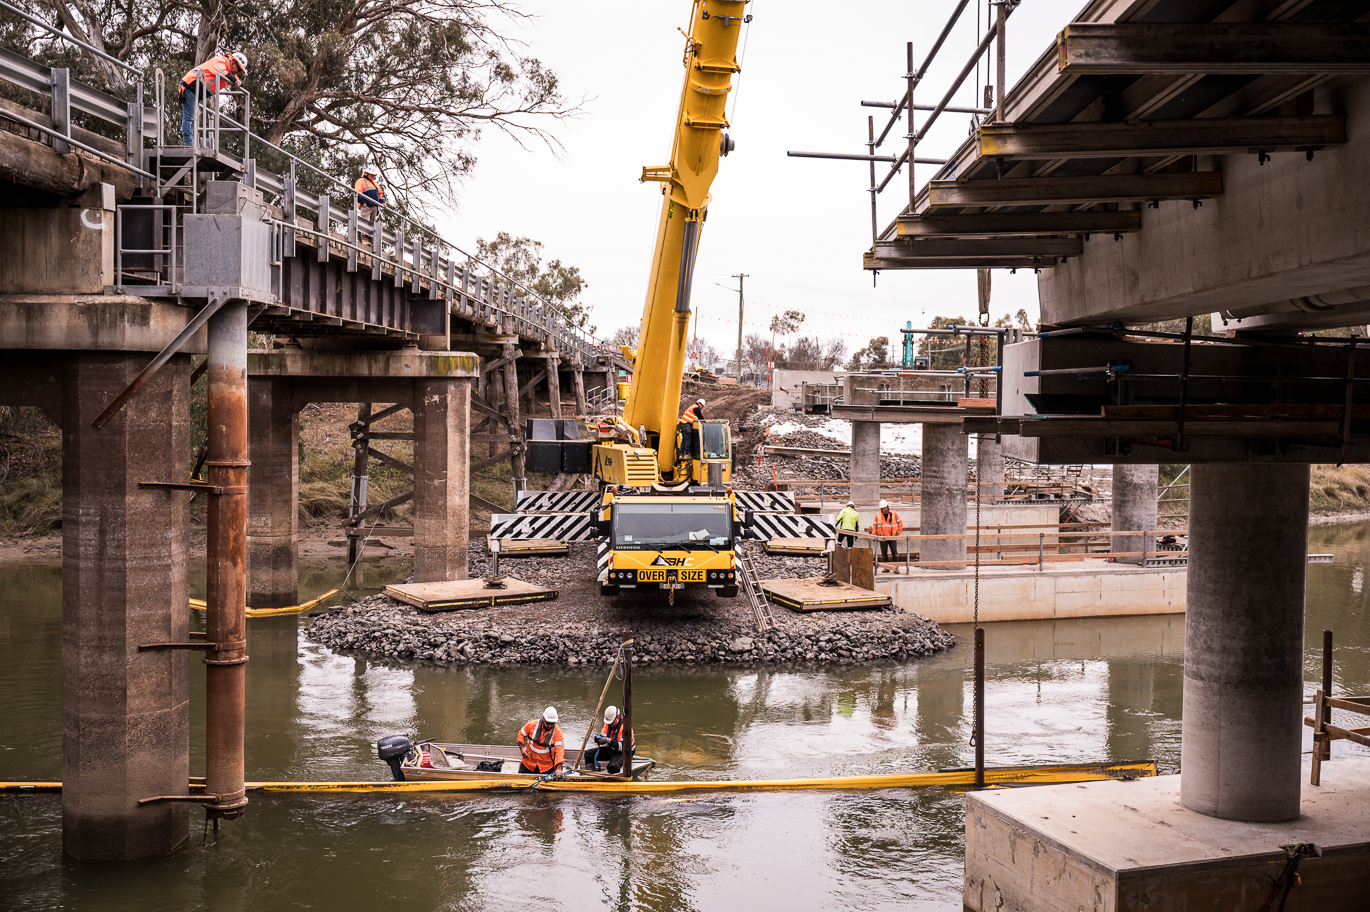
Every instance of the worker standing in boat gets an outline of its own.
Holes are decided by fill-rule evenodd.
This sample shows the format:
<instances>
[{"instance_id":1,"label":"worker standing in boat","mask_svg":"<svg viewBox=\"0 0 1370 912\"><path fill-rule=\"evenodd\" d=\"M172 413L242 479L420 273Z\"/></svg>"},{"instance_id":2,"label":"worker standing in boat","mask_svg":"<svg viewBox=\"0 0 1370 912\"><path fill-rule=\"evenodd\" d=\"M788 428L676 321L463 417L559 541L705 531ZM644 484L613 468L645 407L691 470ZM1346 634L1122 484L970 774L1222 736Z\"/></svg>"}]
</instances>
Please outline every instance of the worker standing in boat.
<instances>
[{"instance_id":1,"label":"worker standing in boat","mask_svg":"<svg viewBox=\"0 0 1370 912\"><path fill-rule=\"evenodd\" d=\"M558 714L554 707L548 705L540 718L528 721L518 733L517 742L522 756L519 773L541 775L552 774L560 777L564 771L564 736L558 724Z\"/></svg>"},{"instance_id":2,"label":"worker standing in boat","mask_svg":"<svg viewBox=\"0 0 1370 912\"><path fill-rule=\"evenodd\" d=\"M635 754L635 734L630 730L624 732L624 719L615 706L609 706L604 713L604 725L601 733L595 736L596 747L589 751L586 756L586 765L589 770L599 771L603 762L611 775L617 775L626 765L631 767L631 759Z\"/></svg>"}]
</instances>

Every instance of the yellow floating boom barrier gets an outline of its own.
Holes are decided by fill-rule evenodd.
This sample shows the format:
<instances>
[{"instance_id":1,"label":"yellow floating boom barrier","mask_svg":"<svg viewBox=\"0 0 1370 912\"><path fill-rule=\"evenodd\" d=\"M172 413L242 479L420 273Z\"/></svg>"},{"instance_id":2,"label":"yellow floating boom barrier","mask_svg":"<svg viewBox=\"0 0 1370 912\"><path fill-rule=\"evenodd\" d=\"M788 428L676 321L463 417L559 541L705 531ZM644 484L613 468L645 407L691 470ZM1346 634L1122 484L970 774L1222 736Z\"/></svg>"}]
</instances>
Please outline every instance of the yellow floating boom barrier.
<instances>
[{"instance_id":1,"label":"yellow floating boom barrier","mask_svg":"<svg viewBox=\"0 0 1370 912\"><path fill-rule=\"evenodd\" d=\"M273 609L257 609L250 607L246 608L247 616L252 617L277 616L299 614L309 610L315 607L338 593L339 589L333 589L321 595L302 604ZM207 604L203 599L189 598L189 605L192 610L201 611L207 611Z\"/></svg>"},{"instance_id":2,"label":"yellow floating boom barrier","mask_svg":"<svg viewBox=\"0 0 1370 912\"><path fill-rule=\"evenodd\" d=\"M872 789L974 787L976 770L960 768L930 772L837 777L735 780L544 780L528 785L493 780L281 782L250 782L245 785L249 792L278 793L424 793L525 791L627 794L661 794L687 792L775 791L798 790L867 790ZM985 768L985 785L990 786L1041 785L1144 778L1157 776L1156 760L1125 763ZM26 793L33 794L61 792L60 782L0 782L0 794ZM203 783L191 783L191 791L203 790Z\"/></svg>"}]
</instances>

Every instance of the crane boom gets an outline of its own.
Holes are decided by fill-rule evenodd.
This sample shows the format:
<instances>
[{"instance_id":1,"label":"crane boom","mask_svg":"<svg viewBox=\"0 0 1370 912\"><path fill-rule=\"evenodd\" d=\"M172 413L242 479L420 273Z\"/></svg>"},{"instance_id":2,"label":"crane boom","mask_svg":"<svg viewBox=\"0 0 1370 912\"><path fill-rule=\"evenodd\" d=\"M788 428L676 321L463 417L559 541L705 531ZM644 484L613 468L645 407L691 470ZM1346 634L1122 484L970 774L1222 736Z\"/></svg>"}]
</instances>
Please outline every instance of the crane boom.
<instances>
[{"instance_id":1,"label":"crane boom","mask_svg":"<svg viewBox=\"0 0 1370 912\"><path fill-rule=\"evenodd\" d=\"M719 158L732 148L725 111L734 73L741 71L735 54L748 0L694 0L683 61L685 73L670 160L666 166L643 168L642 181L662 181L663 199L631 384L624 412L624 423L633 428L644 427L655 444L658 470L665 476L673 476L676 460L675 428L688 339L691 282L700 233L710 199L709 189L719 167Z\"/></svg>"}]
</instances>

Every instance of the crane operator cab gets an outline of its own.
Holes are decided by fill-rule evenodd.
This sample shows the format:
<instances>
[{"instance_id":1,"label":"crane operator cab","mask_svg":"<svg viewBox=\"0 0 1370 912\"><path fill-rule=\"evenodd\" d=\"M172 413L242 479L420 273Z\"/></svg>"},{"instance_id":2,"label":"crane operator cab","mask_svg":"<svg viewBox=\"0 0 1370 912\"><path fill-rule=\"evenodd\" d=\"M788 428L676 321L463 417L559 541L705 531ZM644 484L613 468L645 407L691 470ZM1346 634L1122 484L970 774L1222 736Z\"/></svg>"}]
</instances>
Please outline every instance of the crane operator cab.
<instances>
[{"instance_id":1,"label":"crane operator cab","mask_svg":"<svg viewBox=\"0 0 1370 912\"><path fill-rule=\"evenodd\" d=\"M691 485L727 486L731 482L732 450L730 427L727 420L696 420L688 425L679 425L676 453L676 479L687 479Z\"/></svg>"}]
</instances>

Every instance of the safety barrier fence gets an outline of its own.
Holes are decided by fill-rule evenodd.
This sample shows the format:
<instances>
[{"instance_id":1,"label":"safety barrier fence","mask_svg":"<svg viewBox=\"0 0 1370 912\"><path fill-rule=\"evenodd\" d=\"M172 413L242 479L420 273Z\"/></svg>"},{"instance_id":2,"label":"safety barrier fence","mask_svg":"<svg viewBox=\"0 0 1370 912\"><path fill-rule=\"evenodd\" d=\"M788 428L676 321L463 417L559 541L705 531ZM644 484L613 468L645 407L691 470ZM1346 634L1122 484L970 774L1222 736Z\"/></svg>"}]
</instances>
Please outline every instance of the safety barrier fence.
<instances>
[{"instance_id":1,"label":"safety barrier fence","mask_svg":"<svg viewBox=\"0 0 1370 912\"><path fill-rule=\"evenodd\" d=\"M217 96L204 92L205 104L196 104L190 171L193 179L197 157L239 156L229 163L241 171L248 185L274 195L284 216L273 222L274 250L294 254L295 231L328 238L329 244L318 244L322 260L330 247L345 245L350 266L362 255L385 262L397 286L408 283L413 294L428 286L430 300L442 297L459 308L455 313L547 345L558 351L583 358L615 358L618 348L596 339L522 284L457 248L426 225L391 207L381 210L370 248L361 246L355 190L349 184L251 131L251 95L244 89L223 92L240 109L241 121L227 112ZM79 48L129 76L132 99L127 101L70 78L69 69L48 67L0 48L0 79L39 95L51 109L50 125L3 107L0 117L50 136L58 152L73 148L134 173L138 186L164 191L167 181L161 153L186 147L167 144L168 111L164 74L157 70L154 103L147 106L143 72L3 0L0 8L56 39ZM181 289L176 272L169 268L181 236L174 228L174 214L153 246L124 247L122 236L116 243L121 268L125 254L156 258L162 287L173 294ZM87 115L124 132L126 154L121 157L73 137L72 112ZM281 157L290 171L280 176L256 167L253 148ZM149 293L148 276L131 269L128 291ZM299 185L301 172L325 191L312 193ZM316 214L314 226L300 224L300 210ZM174 174L185 165L176 159ZM477 264L487 275L476 276ZM193 192L188 205L195 211Z\"/></svg>"},{"instance_id":2,"label":"safety barrier fence","mask_svg":"<svg viewBox=\"0 0 1370 912\"><path fill-rule=\"evenodd\" d=\"M1116 532L1086 531L1037 531L1035 544L1022 543L1026 529L1045 529L1040 525L1026 524L1018 528L1024 531L990 532L990 528L1002 530L1008 526L981 527L981 531L958 534L923 535L906 532L891 536L881 536L859 531L839 531L839 538L868 543L871 550L878 553L880 542L894 542L897 548L902 545L904 561L876 561L883 569L909 574L912 569L960 568L976 564L983 566L1035 566L1042 572L1048 563L1079 562L1087 560L1115 560L1121 558L1138 558L1143 566L1159 561L1171 562L1187 559L1186 546L1177 542L1171 546L1152 545L1151 537L1156 535L1177 538L1188 535L1187 530L1134 530ZM921 543L930 541L979 541L978 545L967 546L967 558L953 560L926 561L913 559L913 552L922 553ZM1109 540L1118 536L1142 536L1142 551L1097 550L1101 539ZM985 558L985 554L1018 554L1013 557ZM912 545L916 542L921 544L916 550Z\"/></svg>"},{"instance_id":3,"label":"safety barrier fence","mask_svg":"<svg viewBox=\"0 0 1370 912\"><path fill-rule=\"evenodd\" d=\"M920 479L884 479L869 482L846 479L787 479L777 483L802 495L805 505L818 505L821 510L830 505L843 505L849 499L853 486L868 491L873 487L881 498L904 504L919 505L922 498L922 484ZM982 504L1009 504L1036 503L1051 505L1069 502L1106 504L1111 502L1111 498L1079 490L1078 486L1055 483L1036 483L1021 481L967 481L966 486L968 499L975 500L978 491ZM1054 488L1059 496L1050 496Z\"/></svg>"}]
</instances>

